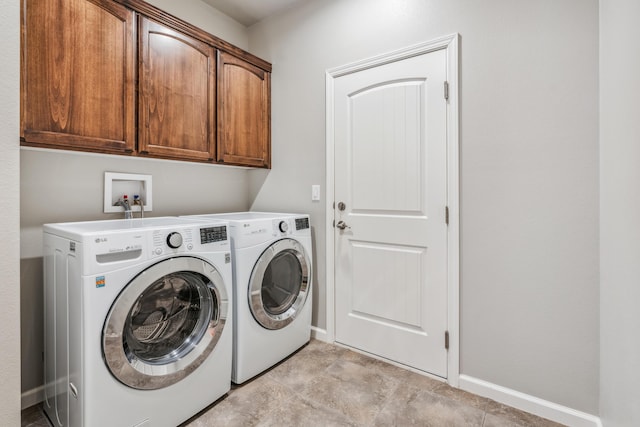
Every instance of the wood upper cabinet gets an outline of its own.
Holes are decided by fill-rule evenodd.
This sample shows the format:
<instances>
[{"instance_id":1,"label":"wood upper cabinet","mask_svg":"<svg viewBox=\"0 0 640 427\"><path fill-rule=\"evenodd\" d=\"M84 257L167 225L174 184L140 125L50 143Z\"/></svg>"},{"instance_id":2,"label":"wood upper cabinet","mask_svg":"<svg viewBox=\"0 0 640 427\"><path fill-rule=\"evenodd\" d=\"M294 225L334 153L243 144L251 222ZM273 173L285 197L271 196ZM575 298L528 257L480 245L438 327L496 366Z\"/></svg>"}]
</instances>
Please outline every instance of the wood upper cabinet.
<instances>
[{"instance_id":1,"label":"wood upper cabinet","mask_svg":"<svg viewBox=\"0 0 640 427\"><path fill-rule=\"evenodd\" d=\"M125 154L133 152L135 148L135 88L134 13L121 5L105 0L25 0L22 7L21 36L21 135L24 145L32 145Z\"/></svg>"},{"instance_id":2,"label":"wood upper cabinet","mask_svg":"<svg viewBox=\"0 0 640 427\"><path fill-rule=\"evenodd\" d=\"M217 158L219 162L249 166L270 168L270 73L242 59L225 52L218 52L218 137Z\"/></svg>"},{"instance_id":3,"label":"wood upper cabinet","mask_svg":"<svg viewBox=\"0 0 640 427\"><path fill-rule=\"evenodd\" d=\"M270 64L228 43L141 0L22 0L21 35L21 145L227 164L270 168Z\"/></svg>"},{"instance_id":4,"label":"wood upper cabinet","mask_svg":"<svg viewBox=\"0 0 640 427\"><path fill-rule=\"evenodd\" d=\"M138 125L139 153L145 155L178 159L207 161L215 159L215 91L216 87L215 72L215 51L212 46L141 16L139 32L140 66L139 71L139 121Z\"/></svg>"}]
</instances>

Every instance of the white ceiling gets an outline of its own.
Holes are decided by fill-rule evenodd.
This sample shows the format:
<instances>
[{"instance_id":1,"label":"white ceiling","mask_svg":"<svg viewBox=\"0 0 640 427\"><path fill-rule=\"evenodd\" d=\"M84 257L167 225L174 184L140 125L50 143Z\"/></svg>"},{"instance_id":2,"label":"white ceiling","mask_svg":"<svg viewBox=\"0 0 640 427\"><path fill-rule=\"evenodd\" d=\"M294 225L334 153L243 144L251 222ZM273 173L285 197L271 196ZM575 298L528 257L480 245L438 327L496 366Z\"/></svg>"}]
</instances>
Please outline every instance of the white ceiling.
<instances>
[{"instance_id":1,"label":"white ceiling","mask_svg":"<svg viewBox=\"0 0 640 427\"><path fill-rule=\"evenodd\" d=\"M201 0L210 5L244 25L249 26L279 11L287 8L296 3L302 2L307 0Z\"/></svg>"}]
</instances>

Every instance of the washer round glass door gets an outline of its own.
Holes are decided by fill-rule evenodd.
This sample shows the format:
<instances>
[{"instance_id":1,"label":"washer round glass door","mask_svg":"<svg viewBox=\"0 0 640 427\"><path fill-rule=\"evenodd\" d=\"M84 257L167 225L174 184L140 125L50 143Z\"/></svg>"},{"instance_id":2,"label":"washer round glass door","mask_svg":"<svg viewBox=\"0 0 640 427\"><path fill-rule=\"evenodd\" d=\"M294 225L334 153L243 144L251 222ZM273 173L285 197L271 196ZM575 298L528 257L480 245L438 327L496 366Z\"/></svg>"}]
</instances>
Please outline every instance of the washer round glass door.
<instances>
[{"instance_id":1,"label":"washer round glass door","mask_svg":"<svg viewBox=\"0 0 640 427\"><path fill-rule=\"evenodd\" d=\"M291 323L303 308L310 290L311 263L303 247L298 241L291 239L282 239L274 243L263 252L255 264L249 283L249 304L252 314L257 322L265 328L273 330L280 329Z\"/></svg>"},{"instance_id":2,"label":"washer round glass door","mask_svg":"<svg viewBox=\"0 0 640 427\"><path fill-rule=\"evenodd\" d=\"M228 298L222 277L215 267L200 259L192 257L178 257L165 260L153 265L134 278L123 290L113 304L106 319L103 334L103 348L105 361L112 374L122 383L132 388L150 390L166 387L183 379L203 363L216 346L226 323L228 304Z\"/></svg>"}]
</instances>

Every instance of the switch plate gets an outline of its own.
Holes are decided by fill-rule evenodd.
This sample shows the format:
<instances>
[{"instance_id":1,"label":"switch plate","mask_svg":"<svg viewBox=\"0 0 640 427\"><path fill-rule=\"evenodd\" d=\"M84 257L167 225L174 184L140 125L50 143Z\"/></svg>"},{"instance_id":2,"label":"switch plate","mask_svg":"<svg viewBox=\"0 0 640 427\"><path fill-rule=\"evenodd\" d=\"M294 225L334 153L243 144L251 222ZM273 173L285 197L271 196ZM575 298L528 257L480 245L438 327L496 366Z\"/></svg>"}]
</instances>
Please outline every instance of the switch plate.
<instances>
[{"instance_id":1,"label":"switch plate","mask_svg":"<svg viewBox=\"0 0 640 427\"><path fill-rule=\"evenodd\" d=\"M311 188L311 193L312 195L311 200L314 201L319 201L320 199L320 185L312 185Z\"/></svg>"}]
</instances>

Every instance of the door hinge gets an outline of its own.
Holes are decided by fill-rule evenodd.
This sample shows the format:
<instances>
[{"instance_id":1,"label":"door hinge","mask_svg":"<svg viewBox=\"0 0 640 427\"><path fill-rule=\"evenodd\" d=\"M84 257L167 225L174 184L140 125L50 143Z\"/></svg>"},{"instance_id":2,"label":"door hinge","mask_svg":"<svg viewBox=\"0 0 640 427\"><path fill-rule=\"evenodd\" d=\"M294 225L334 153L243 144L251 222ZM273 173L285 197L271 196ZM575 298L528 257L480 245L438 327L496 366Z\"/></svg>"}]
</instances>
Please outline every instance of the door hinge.
<instances>
[{"instance_id":1,"label":"door hinge","mask_svg":"<svg viewBox=\"0 0 640 427\"><path fill-rule=\"evenodd\" d=\"M335 218L333 221L333 226L335 229Z\"/></svg>"},{"instance_id":2,"label":"door hinge","mask_svg":"<svg viewBox=\"0 0 640 427\"><path fill-rule=\"evenodd\" d=\"M448 350L449 348L449 331L445 331L445 349Z\"/></svg>"},{"instance_id":3,"label":"door hinge","mask_svg":"<svg viewBox=\"0 0 640 427\"><path fill-rule=\"evenodd\" d=\"M445 219L446 225L449 225L449 208L447 205L445 208Z\"/></svg>"},{"instance_id":4,"label":"door hinge","mask_svg":"<svg viewBox=\"0 0 640 427\"><path fill-rule=\"evenodd\" d=\"M448 100L449 98L449 85L448 81L444 81L444 96L445 100Z\"/></svg>"}]
</instances>

